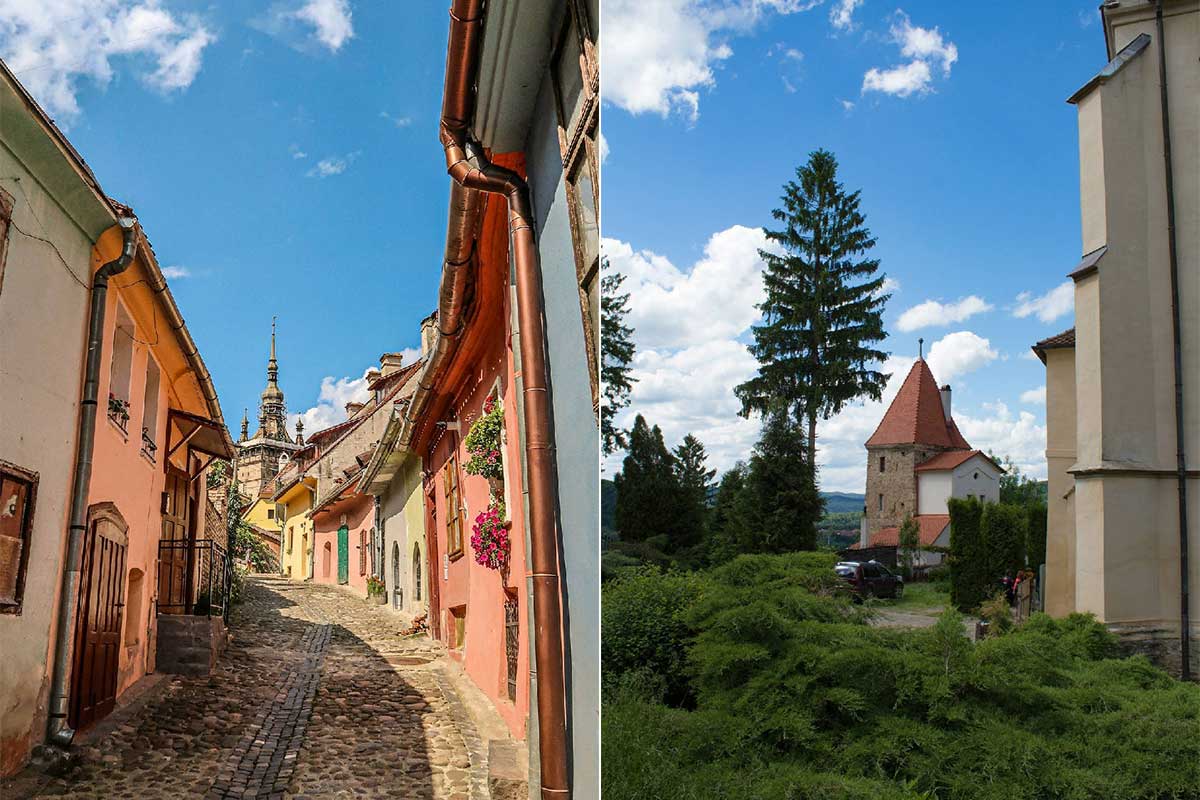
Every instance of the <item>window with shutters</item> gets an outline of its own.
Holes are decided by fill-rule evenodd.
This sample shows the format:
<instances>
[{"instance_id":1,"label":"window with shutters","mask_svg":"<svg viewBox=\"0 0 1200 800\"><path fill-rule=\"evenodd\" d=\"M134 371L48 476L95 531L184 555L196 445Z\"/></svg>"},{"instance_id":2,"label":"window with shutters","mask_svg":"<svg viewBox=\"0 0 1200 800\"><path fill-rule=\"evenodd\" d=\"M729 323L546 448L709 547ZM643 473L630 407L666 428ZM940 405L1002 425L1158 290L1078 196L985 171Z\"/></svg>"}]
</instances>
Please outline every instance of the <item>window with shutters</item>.
<instances>
[{"instance_id":1,"label":"window with shutters","mask_svg":"<svg viewBox=\"0 0 1200 800\"><path fill-rule=\"evenodd\" d=\"M451 560L463 556L463 522L459 491L458 470L456 457L452 454L446 462L443 475L446 510L447 553Z\"/></svg>"},{"instance_id":2,"label":"window with shutters","mask_svg":"<svg viewBox=\"0 0 1200 800\"><path fill-rule=\"evenodd\" d=\"M0 460L0 613L17 614L21 613L36 498L38 474Z\"/></svg>"},{"instance_id":3,"label":"window with shutters","mask_svg":"<svg viewBox=\"0 0 1200 800\"><path fill-rule=\"evenodd\" d=\"M598 379L600 263L599 240L600 190L598 136L599 114L599 77L598 54L586 4L581 0L568 0L562 26L552 56L551 73L555 96L561 159L565 176L569 215L575 254L577 284L589 366L594 412L599 414L599 384Z\"/></svg>"},{"instance_id":4,"label":"window with shutters","mask_svg":"<svg viewBox=\"0 0 1200 800\"><path fill-rule=\"evenodd\" d=\"M368 537L367 531L361 529L360 533L359 552L359 563L360 577L367 574Z\"/></svg>"}]
</instances>

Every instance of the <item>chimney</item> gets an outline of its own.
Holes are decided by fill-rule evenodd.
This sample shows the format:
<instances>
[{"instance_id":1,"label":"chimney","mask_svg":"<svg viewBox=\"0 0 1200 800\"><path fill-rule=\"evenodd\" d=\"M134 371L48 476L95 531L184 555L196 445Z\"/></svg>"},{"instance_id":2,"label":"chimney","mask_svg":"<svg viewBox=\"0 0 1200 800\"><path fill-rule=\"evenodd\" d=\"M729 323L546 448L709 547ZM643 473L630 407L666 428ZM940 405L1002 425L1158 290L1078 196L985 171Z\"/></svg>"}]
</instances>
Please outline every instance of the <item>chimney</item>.
<instances>
[{"instance_id":1,"label":"chimney","mask_svg":"<svg viewBox=\"0 0 1200 800\"><path fill-rule=\"evenodd\" d=\"M437 313L436 311L422 321L421 326L421 349L422 357L427 356L434 343L436 336L436 329Z\"/></svg>"},{"instance_id":2,"label":"chimney","mask_svg":"<svg viewBox=\"0 0 1200 800\"><path fill-rule=\"evenodd\" d=\"M369 385L375 383L383 374L377 369L372 368L366 372L365 377Z\"/></svg>"},{"instance_id":3,"label":"chimney","mask_svg":"<svg viewBox=\"0 0 1200 800\"><path fill-rule=\"evenodd\" d=\"M348 418L353 416L364 407L364 403L358 402L347 402L345 408Z\"/></svg>"},{"instance_id":4,"label":"chimney","mask_svg":"<svg viewBox=\"0 0 1200 800\"><path fill-rule=\"evenodd\" d=\"M399 371L403 365L403 357L401 353L386 353L380 356L381 376L386 377Z\"/></svg>"},{"instance_id":5,"label":"chimney","mask_svg":"<svg viewBox=\"0 0 1200 800\"><path fill-rule=\"evenodd\" d=\"M952 418L951 409L951 388L949 384L945 384L940 388L941 400L945 418L948 422Z\"/></svg>"}]
</instances>

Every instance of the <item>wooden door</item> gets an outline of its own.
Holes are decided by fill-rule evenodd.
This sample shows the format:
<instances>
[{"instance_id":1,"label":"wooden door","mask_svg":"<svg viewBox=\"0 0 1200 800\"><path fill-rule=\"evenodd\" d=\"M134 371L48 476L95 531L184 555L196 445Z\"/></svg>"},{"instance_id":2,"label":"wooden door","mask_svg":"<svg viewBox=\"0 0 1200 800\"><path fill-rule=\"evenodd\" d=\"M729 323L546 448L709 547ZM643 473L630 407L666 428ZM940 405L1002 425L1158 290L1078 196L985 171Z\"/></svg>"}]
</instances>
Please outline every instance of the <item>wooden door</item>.
<instances>
[{"instance_id":1,"label":"wooden door","mask_svg":"<svg viewBox=\"0 0 1200 800\"><path fill-rule=\"evenodd\" d=\"M126 530L123 520L110 504L103 504L107 508L94 515L90 521L83 547L75 639L74 662L71 681L69 721L73 728L79 729L107 715L115 705L121 643L125 584Z\"/></svg>"},{"instance_id":2,"label":"wooden door","mask_svg":"<svg viewBox=\"0 0 1200 800\"><path fill-rule=\"evenodd\" d=\"M188 584L188 541L192 507L188 495L188 480L185 473L172 467L167 474L163 501L161 542L170 542L174 545L160 546L159 556L158 597L159 611L163 613L187 613L186 605Z\"/></svg>"},{"instance_id":3,"label":"wooden door","mask_svg":"<svg viewBox=\"0 0 1200 800\"><path fill-rule=\"evenodd\" d=\"M339 584L348 584L349 576L349 563L348 559L349 555L349 533L347 525L341 525L337 532L338 556L338 574L337 579Z\"/></svg>"}]
</instances>

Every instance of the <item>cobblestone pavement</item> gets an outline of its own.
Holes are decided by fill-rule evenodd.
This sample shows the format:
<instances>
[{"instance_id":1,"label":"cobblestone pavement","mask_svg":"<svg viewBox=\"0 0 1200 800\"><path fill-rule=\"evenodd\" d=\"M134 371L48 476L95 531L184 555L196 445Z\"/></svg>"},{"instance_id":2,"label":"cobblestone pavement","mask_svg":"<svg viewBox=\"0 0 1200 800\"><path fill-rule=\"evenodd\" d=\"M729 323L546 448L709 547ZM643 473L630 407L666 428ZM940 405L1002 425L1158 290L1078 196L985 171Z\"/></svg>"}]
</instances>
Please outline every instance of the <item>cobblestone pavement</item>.
<instances>
[{"instance_id":1,"label":"cobblestone pavement","mask_svg":"<svg viewBox=\"0 0 1200 800\"><path fill-rule=\"evenodd\" d=\"M233 640L212 677L172 678L126 721L82 748L83 763L64 778L41 778L14 796L159 799L290 798L388 798L484 800L486 781L475 729L440 664L442 650L427 638L402 639L398 634L405 620L337 588L259 577L248 581L243 602L234 611Z\"/></svg>"}]
</instances>

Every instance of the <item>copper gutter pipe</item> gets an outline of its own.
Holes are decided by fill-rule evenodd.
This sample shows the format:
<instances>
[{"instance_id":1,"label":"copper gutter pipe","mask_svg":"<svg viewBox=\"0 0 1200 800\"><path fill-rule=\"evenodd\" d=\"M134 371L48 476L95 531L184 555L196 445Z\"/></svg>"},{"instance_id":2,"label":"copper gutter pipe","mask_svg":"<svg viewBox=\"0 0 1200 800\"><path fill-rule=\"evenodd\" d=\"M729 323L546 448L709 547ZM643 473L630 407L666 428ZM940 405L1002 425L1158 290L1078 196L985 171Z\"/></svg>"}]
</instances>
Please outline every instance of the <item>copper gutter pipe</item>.
<instances>
[{"instance_id":1,"label":"copper gutter pipe","mask_svg":"<svg viewBox=\"0 0 1200 800\"><path fill-rule=\"evenodd\" d=\"M455 347L465 309L471 301L473 248L466 245L475 239L483 193L502 195L507 199L515 274L522 371L531 566L534 599L536 678L541 796L545 800L569 798L563 632L555 508L557 480L547 380L547 364L541 271L533 230L534 221L527 183L516 173L489 163L481 147L467 138L475 104L475 82L483 23L483 0L453 0L440 134L448 172L453 180L438 322L438 355L447 338ZM426 387L425 377L433 378L433 358L417 392ZM419 403L415 395L410 415Z\"/></svg>"}]
</instances>

